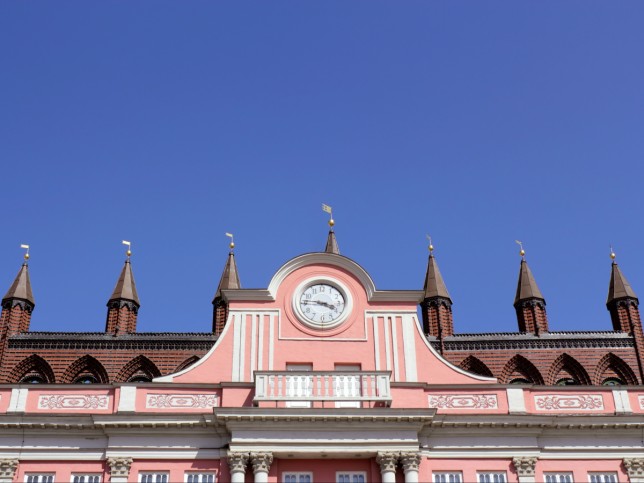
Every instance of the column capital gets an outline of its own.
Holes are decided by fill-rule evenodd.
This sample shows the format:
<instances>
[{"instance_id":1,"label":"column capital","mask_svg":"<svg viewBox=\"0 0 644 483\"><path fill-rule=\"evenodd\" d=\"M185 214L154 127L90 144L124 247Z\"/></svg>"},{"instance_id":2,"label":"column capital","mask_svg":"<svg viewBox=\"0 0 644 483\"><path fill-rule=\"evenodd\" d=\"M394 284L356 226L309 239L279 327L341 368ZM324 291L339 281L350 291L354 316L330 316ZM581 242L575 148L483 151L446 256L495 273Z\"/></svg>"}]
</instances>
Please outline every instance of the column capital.
<instances>
[{"instance_id":1,"label":"column capital","mask_svg":"<svg viewBox=\"0 0 644 483\"><path fill-rule=\"evenodd\" d=\"M231 473L239 472L244 473L248 464L249 458L249 454L241 452L228 452L228 464Z\"/></svg>"},{"instance_id":2,"label":"column capital","mask_svg":"<svg viewBox=\"0 0 644 483\"><path fill-rule=\"evenodd\" d=\"M512 461L515 468L519 477L535 477L535 471L536 465L538 458L536 457L514 457Z\"/></svg>"},{"instance_id":3,"label":"column capital","mask_svg":"<svg viewBox=\"0 0 644 483\"><path fill-rule=\"evenodd\" d=\"M131 465L134 460L130 457L107 457L107 463L110 469L110 473L111 477L128 477L129 475Z\"/></svg>"},{"instance_id":4,"label":"column capital","mask_svg":"<svg viewBox=\"0 0 644 483\"><path fill-rule=\"evenodd\" d=\"M0 459L0 478L9 478L13 480L18 464L18 459Z\"/></svg>"},{"instance_id":5,"label":"column capital","mask_svg":"<svg viewBox=\"0 0 644 483\"><path fill-rule=\"evenodd\" d=\"M263 472L268 473L273 459L272 453L266 452L251 452L250 455L250 459L253 470L254 473Z\"/></svg>"},{"instance_id":6,"label":"column capital","mask_svg":"<svg viewBox=\"0 0 644 483\"><path fill-rule=\"evenodd\" d=\"M402 452L400 455L400 461L403 468L404 472L413 471L419 471L421 461L421 457L420 453L416 452Z\"/></svg>"},{"instance_id":7,"label":"column capital","mask_svg":"<svg viewBox=\"0 0 644 483\"><path fill-rule=\"evenodd\" d=\"M627 471L629 479L636 478L644 478L644 458L624 458L623 463Z\"/></svg>"},{"instance_id":8,"label":"column capital","mask_svg":"<svg viewBox=\"0 0 644 483\"><path fill-rule=\"evenodd\" d=\"M396 452L378 452L376 460L380 467L381 472L395 472L399 457L400 457L400 453Z\"/></svg>"}]
</instances>

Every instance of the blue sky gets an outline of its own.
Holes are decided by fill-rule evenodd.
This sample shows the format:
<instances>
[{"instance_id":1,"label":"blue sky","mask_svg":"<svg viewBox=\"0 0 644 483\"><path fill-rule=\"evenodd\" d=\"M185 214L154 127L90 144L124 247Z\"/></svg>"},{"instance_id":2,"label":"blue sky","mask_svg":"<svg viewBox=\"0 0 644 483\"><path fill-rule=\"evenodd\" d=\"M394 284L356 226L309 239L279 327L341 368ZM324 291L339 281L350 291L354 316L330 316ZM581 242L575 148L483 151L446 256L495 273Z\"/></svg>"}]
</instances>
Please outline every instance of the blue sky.
<instances>
[{"instance_id":1,"label":"blue sky","mask_svg":"<svg viewBox=\"0 0 644 483\"><path fill-rule=\"evenodd\" d=\"M365 267L380 289L421 289L427 258L425 233L433 235L437 259L453 299L456 332L513 331L517 326L512 304L520 261L514 239L524 241L528 261L546 298L551 330L609 330L611 321L604 306L610 271L608 244L613 242L621 267L637 292L644 294L642 204L644 145L644 3L638 2L147 2L1 2L0 7L0 151L4 220L0 238L0 290L7 289L21 264L21 242L33 246L30 268L36 303L31 330L103 331L107 301L125 258L121 239L133 240L133 267L141 300L140 331L208 331L211 325L211 302L227 253L226 231L234 232L243 287L265 287L275 271L294 255L323 249L328 225L320 203L333 205L340 251Z\"/></svg>"}]
</instances>

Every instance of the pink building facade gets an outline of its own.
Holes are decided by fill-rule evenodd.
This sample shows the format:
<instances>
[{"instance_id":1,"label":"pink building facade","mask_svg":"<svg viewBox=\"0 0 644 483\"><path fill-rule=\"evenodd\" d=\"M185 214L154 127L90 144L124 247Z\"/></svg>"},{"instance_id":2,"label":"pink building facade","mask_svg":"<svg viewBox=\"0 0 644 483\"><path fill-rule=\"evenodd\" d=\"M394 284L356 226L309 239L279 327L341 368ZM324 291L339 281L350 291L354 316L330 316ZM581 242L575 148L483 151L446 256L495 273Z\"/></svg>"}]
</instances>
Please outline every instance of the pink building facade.
<instances>
[{"instance_id":1,"label":"pink building facade","mask_svg":"<svg viewBox=\"0 0 644 483\"><path fill-rule=\"evenodd\" d=\"M227 311L222 333L203 358L181 371L144 382L101 384L0 384L0 482L55 483L140 482L144 483L283 482L291 483L438 482L593 482L644 482L644 386L556 386L500 383L496 378L471 373L447 361L427 339L418 310L424 290L379 291L366 271L353 261L332 251L306 254L290 260L277 271L266 289L222 289Z\"/></svg>"}]
</instances>

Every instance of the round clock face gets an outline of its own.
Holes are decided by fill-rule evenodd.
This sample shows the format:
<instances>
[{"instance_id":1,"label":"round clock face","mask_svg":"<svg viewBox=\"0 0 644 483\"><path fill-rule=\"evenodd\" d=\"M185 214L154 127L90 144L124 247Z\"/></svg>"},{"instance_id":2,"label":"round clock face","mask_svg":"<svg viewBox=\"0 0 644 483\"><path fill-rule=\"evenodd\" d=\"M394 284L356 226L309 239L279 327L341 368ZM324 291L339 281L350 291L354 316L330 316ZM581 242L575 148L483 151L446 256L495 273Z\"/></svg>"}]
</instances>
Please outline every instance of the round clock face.
<instances>
[{"instance_id":1,"label":"round clock face","mask_svg":"<svg viewBox=\"0 0 644 483\"><path fill-rule=\"evenodd\" d=\"M341 290L330 284L321 282L308 285L300 294L296 305L299 309L300 314L308 321L318 327L324 327L327 325L333 325L339 322L346 310L345 296Z\"/></svg>"}]
</instances>

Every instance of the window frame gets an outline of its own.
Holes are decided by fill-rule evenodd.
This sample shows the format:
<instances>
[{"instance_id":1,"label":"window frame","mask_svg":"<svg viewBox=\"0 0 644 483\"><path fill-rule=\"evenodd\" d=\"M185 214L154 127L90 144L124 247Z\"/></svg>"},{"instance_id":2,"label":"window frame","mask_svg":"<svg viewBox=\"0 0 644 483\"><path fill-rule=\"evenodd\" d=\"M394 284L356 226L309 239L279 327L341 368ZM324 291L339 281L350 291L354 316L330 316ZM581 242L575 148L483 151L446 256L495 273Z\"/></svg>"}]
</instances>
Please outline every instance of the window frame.
<instances>
[{"instance_id":1,"label":"window frame","mask_svg":"<svg viewBox=\"0 0 644 483\"><path fill-rule=\"evenodd\" d=\"M366 471L348 471L344 470L346 471L336 471L335 479L335 483L339 483L339 476L342 475L349 475L352 480L354 476L359 475L363 477L363 482L367 483L367 475ZM352 481L349 483L353 483Z\"/></svg>"},{"instance_id":2,"label":"window frame","mask_svg":"<svg viewBox=\"0 0 644 483\"><path fill-rule=\"evenodd\" d=\"M217 473L214 471L185 471L184 474L184 483L188 483L188 477L197 475L201 477L205 476L212 476L213 478L213 483L217 483L218 479L217 477Z\"/></svg>"},{"instance_id":3,"label":"window frame","mask_svg":"<svg viewBox=\"0 0 644 483\"><path fill-rule=\"evenodd\" d=\"M480 483L480 477L484 475L502 475L503 480L498 483L506 483L508 482L507 471L505 470L483 470L481 471L477 471L477 481Z\"/></svg>"},{"instance_id":4,"label":"window frame","mask_svg":"<svg viewBox=\"0 0 644 483\"><path fill-rule=\"evenodd\" d=\"M161 470L157 471L153 470L143 470L138 472L137 478L137 482L139 483L143 483L143 477L149 475L162 475L166 476L166 478L165 483L170 483L170 474L168 470ZM156 483L156 481L154 481L150 483Z\"/></svg>"},{"instance_id":5,"label":"window frame","mask_svg":"<svg viewBox=\"0 0 644 483\"><path fill-rule=\"evenodd\" d=\"M608 476L612 477L614 479L610 483L619 483L619 476L617 471L592 471L587 473L589 483L593 483L592 477L595 476L604 477L599 483L605 483L605 477Z\"/></svg>"},{"instance_id":6,"label":"window frame","mask_svg":"<svg viewBox=\"0 0 644 483\"><path fill-rule=\"evenodd\" d=\"M97 473L72 473L70 476L70 483L74 483L74 479L79 477L90 478L98 477L98 479L99 479L97 483L103 483L103 474L99 472L95 472ZM86 483L91 483L89 482L83 482Z\"/></svg>"},{"instance_id":7,"label":"window frame","mask_svg":"<svg viewBox=\"0 0 644 483\"><path fill-rule=\"evenodd\" d=\"M555 471L543 472L544 482L552 483L575 483L574 476L572 471L561 471L559 472ZM548 477L557 477L553 482L548 482ZM563 477L569 477L569 482L567 481L562 482L561 479Z\"/></svg>"},{"instance_id":8,"label":"window frame","mask_svg":"<svg viewBox=\"0 0 644 483\"><path fill-rule=\"evenodd\" d=\"M450 470L446 471L432 471L432 483L440 483L442 482L437 482L436 477L437 476L445 475L446 476L451 475L455 476L458 475L458 482L454 482L457 483L463 483L464 481L463 476L463 472L458 470L448 471Z\"/></svg>"},{"instance_id":9,"label":"window frame","mask_svg":"<svg viewBox=\"0 0 644 483\"><path fill-rule=\"evenodd\" d=\"M308 471L283 471L281 475L281 481L282 483L286 483L286 477L287 475L296 477L297 481L296 483L299 483L299 478L302 476L309 476L310 482L311 483L313 483L313 473Z\"/></svg>"},{"instance_id":10,"label":"window frame","mask_svg":"<svg viewBox=\"0 0 644 483\"><path fill-rule=\"evenodd\" d=\"M46 483L41 481L41 478L46 477L51 477L51 483L55 483L56 479L56 472L51 473L53 472L40 473L33 472L29 473L25 473L24 476L24 483L28 483L28 478L33 477L38 477L38 480L35 482L30 482L33 483Z\"/></svg>"}]
</instances>

